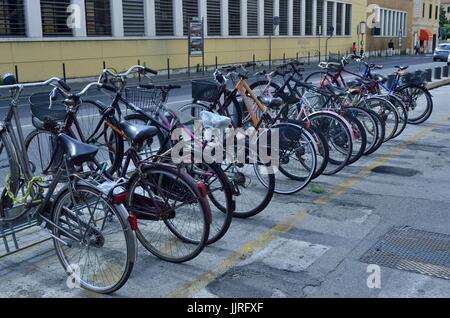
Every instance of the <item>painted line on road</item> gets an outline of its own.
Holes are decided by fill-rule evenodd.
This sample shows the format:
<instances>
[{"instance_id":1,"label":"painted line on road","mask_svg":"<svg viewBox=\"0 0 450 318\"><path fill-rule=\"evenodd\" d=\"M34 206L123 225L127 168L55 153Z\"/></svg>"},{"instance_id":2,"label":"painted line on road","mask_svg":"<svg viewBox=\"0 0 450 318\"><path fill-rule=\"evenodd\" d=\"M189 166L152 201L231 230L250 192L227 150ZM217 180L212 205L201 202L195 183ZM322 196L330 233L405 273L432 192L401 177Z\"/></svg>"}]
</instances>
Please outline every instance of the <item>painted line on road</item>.
<instances>
[{"instance_id":1,"label":"painted line on road","mask_svg":"<svg viewBox=\"0 0 450 318\"><path fill-rule=\"evenodd\" d=\"M284 233L288 233L294 226L298 222L303 222L308 216L306 209L303 209L288 219L283 223L278 224L269 230L262 234L252 241L246 244L226 258L215 268L204 273L197 277L193 280L177 289L173 292L166 296L169 298L183 298L192 297L192 295L204 288L212 281L236 265L240 261L245 259L254 252L266 246L275 239L277 234Z\"/></svg>"},{"instance_id":2,"label":"painted line on road","mask_svg":"<svg viewBox=\"0 0 450 318\"><path fill-rule=\"evenodd\" d=\"M254 252L265 247L276 238L276 234L283 233L287 233L294 227L297 222L302 222L306 220L308 215L306 210L303 209L295 214L285 222L276 225L272 228L259 236L254 240L246 244L226 258L216 267L200 275L178 288L166 296L169 298L190 298L196 293L200 291L210 283L233 267L239 262L247 258ZM449 115L447 115L441 120L435 124L422 130L379 159L373 161L371 164L356 175L344 181L331 190L331 195L327 194L312 202L318 205L326 205L344 194L353 186L372 173L372 169L389 161L403 152L407 146L425 137L435 129L449 120Z\"/></svg>"}]
</instances>

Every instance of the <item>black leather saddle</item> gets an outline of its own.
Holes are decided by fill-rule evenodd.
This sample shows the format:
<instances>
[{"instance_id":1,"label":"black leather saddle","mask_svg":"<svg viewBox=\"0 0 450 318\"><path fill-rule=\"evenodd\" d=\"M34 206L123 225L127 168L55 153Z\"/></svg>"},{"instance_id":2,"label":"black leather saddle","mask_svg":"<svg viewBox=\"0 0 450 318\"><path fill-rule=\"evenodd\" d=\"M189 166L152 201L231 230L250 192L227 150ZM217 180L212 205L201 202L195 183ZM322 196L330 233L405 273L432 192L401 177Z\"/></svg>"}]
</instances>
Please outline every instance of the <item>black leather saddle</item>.
<instances>
[{"instance_id":1,"label":"black leather saddle","mask_svg":"<svg viewBox=\"0 0 450 318\"><path fill-rule=\"evenodd\" d=\"M400 71L401 71L405 70L409 68L409 66L395 66L395 68L396 68Z\"/></svg>"},{"instance_id":2,"label":"black leather saddle","mask_svg":"<svg viewBox=\"0 0 450 318\"><path fill-rule=\"evenodd\" d=\"M122 121L120 124L120 127L128 138L130 139L132 143L137 144L141 144L146 141L151 139L158 134L158 129L153 126L144 125L132 124L126 121Z\"/></svg>"},{"instance_id":3,"label":"black leather saddle","mask_svg":"<svg viewBox=\"0 0 450 318\"><path fill-rule=\"evenodd\" d=\"M59 134L57 141L63 152L66 156L70 164L74 165L79 166L86 162L93 161L99 149L95 146L89 144L85 144L74 139L64 134Z\"/></svg>"}]
</instances>

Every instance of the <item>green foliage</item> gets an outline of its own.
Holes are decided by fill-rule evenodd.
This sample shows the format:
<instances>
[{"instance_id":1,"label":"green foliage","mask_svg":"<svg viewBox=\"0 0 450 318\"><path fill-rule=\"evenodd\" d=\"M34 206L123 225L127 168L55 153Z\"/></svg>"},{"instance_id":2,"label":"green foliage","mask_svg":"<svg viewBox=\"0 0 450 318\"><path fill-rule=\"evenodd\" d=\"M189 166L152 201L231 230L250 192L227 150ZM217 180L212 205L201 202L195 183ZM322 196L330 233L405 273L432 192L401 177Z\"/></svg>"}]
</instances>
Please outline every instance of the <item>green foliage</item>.
<instances>
[{"instance_id":1,"label":"green foliage","mask_svg":"<svg viewBox=\"0 0 450 318\"><path fill-rule=\"evenodd\" d=\"M442 27L443 27L449 23L449 22L446 16L446 12L443 6L440 6L440 11L439 22L439 26Z\"/></svg>"}]
</instances>

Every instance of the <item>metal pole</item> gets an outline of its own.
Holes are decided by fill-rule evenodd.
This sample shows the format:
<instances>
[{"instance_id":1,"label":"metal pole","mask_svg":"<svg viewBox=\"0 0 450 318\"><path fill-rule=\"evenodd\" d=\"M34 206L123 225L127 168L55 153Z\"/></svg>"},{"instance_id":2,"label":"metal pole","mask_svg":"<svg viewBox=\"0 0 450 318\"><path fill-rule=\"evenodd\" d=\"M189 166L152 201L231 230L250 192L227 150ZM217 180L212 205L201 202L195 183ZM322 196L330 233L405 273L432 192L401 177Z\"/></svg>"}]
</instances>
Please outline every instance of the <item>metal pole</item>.
<instances>
[{"instance_id":1,"label":"metal pole","mask_svg":"<svg viewBox=\"0 0 450 318\"><path fill-rule=\"evenodd\" d=\"M18 67L19 66L15 65L15 75L17 83L20 83L19 76Z\"/></svg>"},{"instance_id":2,"label":"metal pole","mask_svg":"<svg viewBox=\"0 0 450 318\"><path fill-rule=\"evenodd\" d=\"M167 58L167 65L168 79L170 79L170 58Z\"/></svg>"},{"instance_id":3,"label":"metal pole","mask_svg":"<svg viewBox=\"0 0 450 318\"><path fill-rule=\"evenodd\" d=\"M63 75L64 81L66 81L67 80L66 75L66 68L65 63L62 63Z\"/></svg>"}]
</instances>

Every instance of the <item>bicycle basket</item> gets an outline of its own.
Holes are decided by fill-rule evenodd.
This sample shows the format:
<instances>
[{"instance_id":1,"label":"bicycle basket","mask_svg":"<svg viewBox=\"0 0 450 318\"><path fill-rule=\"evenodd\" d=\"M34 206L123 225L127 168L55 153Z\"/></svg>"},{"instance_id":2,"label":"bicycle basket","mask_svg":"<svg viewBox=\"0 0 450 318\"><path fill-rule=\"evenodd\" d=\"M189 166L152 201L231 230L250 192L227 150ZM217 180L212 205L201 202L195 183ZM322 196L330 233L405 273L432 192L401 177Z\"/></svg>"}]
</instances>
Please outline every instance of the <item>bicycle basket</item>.
<instances>
[{"instance_id":1,"label":"bicycle basket","mask_svg":"<svg viewBox=\"0 0 450 318\"><path fill-rule=\"evenodd\" d=\"M412 73L407 73L402 76L402 82L405 84L409 84L420 85L426 82L427 73L421 71L420 72Z\"/></svg>"},{"instance_id":2,"label":"bicycle basket","mask_svg":"<svg viewBox=\"0 0 450 318\"><path fill-rule=\"evenodd\" d=\"M139 87L131 87L125 89L125 97L128 101L136 106L146 112L153 112L162 102L162 94L161 90L157 89L150 89L144 88L137 86Z\"/></svg>"},{"instance_id":3,"label":"bicycle basket","mask_svg":"<svg viewBox=\"0 0 450 318\"><path fill-rule=\"evenodd\" d=\"M203 80L200 80L196 81L192 81L192 97L194 100L210 102L214 102L216 100L220 97L220 85L214 82L210 81Z\"/></svg>"},{"instance_id":4,"label":"bicycle basket","mask_svg":"<svg viewBox=\"0 0 450 318\"><path fill-rule=\"evenodd\" d=\"M38 119L43 122L45 121L52 120L58 122L64 122L67 116L66 106L64 105L62 97L59 94L55 101L52 101L52 106L49 110L50 102L50 97L49 93L37 93L32 95L31 95L29 99L32 116Z\"/></svg>"}]
</instances>

